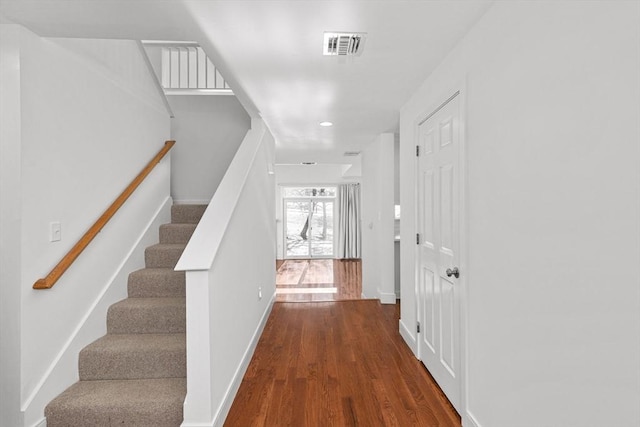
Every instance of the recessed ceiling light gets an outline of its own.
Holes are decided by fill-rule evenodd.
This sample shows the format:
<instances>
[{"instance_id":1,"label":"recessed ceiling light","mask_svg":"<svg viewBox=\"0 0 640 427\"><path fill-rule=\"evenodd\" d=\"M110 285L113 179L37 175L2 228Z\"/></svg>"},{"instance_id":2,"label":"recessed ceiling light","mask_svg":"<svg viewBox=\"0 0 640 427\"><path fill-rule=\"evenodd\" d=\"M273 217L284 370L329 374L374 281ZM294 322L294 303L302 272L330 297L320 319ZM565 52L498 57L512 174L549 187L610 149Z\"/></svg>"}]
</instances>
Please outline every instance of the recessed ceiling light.
<instances>
[{"instance_id":1,"label":"recessed ceiling light","mask_svg":"<svg viewBox=\"0 0 640 427\"><path fill-rule=\"evenodd\" d=\"M320 126L327 127L333 126L333 123L328 121L322 121L324 122L320 122Z\"/></svg>"}]
</instances>

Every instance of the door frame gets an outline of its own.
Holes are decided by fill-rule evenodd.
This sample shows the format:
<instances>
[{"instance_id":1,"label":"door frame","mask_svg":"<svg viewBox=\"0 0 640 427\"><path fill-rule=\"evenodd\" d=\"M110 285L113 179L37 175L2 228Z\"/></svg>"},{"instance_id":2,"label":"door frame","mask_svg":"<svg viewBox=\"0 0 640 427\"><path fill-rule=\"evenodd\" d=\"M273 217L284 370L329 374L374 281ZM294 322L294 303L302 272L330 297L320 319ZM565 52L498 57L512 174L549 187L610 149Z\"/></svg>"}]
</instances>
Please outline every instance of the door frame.
<instances>
[{"instance_id":1,"label":"door frame","mask_svg":"<svg viewBox=\"0 0 640 427\"><path fill-rule=\"evenodd\" d=\"M336 212L338 197L324 197L320 198L308 197L281 197L282 203L282 214L283 221L282 228L283 250L283 259L334 259L336 255ZM311 248L311 239L308 243L309 251L309 256L287 256L287 214L286 205L288 201L301 202L308 202L311 208L313 201L322 201L320 200L331 201L333 204L333 210L332 215L333 219L332 224L333 228L332 245L332 254L324 256L313 256Z\"/></svg>"},{"instance_id":2,"label":"door frame","mask_svg":"<svg viewBox=\"0 0 640 427\"><path fill-rule=\"evenodd\" d=\"M466 420L478 425L467 406L469 401L468 392L468 363L469 359L468 332L468 292L469 280L468 257L468 172L466 133L466 120L467 98L466 81L463 80L442 93L430 105L417 115L413 122L414 145L419 145L419 126L443 107L450 101L457 97L459 101L459 136L458 159L459 169L458 173L459 185L459 266L461 273L457 280L460 294L459 332L460 344L460 376L459 380L461 417L464 425ZM423 315L420 306L419 272L420 266L419 245L415 244L414 249L414 284L416 321L421 322ZM414 159L414 230L419 230L419 159L416 155ZM416 335L416 350L418 359L422 361L422 338L419 331Z\"/></svg>"}]
</instances>

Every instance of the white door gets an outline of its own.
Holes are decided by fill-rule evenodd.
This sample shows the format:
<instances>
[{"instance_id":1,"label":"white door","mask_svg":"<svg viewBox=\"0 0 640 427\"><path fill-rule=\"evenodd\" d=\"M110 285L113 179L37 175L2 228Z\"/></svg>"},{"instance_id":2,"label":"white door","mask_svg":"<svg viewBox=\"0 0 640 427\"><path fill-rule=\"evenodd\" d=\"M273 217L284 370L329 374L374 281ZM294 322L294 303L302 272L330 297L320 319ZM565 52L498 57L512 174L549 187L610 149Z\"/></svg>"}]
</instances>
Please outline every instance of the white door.
<instances>
[{"instance_id":1,"label":"white door","mask_svg":"<svg viewBox=\"0 0 640 427\"><path fill-rule=\"evenodd\" d=\"M460 226L459 222L460 166L458 159L460 118L459 111L459 96L455 96L419 124L418 183L418 270L417 275L419 283L418 314L420 323L419 344L420 358L456 409L460 412L461 382L460 377L460 297L459 280L456 276L465 272L458 272Z\"/></svg>"}]
</instances>

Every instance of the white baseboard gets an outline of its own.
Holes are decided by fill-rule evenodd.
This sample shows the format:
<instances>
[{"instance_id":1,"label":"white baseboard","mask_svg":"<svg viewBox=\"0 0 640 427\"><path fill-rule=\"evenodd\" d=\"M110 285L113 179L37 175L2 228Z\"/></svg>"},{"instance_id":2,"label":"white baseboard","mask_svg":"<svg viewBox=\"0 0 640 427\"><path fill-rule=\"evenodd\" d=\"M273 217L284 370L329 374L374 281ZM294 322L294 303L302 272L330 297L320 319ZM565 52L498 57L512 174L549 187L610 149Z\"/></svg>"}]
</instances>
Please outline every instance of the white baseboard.
<instances>
[{"instance_id":1,"label":"white baseboard","mask_svg":"<svg viewBox=\"0 0 640 427\"><path fill-rule=\"evenodd\" d=\"M462 427L481 427L480 423L477 420L470 411L467 410L463 417L462 418Z\"/></svg>"},{"instance_id":2,"label":"white baseboard","mask_svg":"<svg viewBox=\"0 0 640 427\"><path fill-rule=\"evenodd\" d=\"M207 205L209 204L211 200L209 199L175 199L174 198L173 203L177 205L180 204L192 204Z\"/></svg>"},{"instance_id":3,"label":"white baseboard","mask_svg":"<svg viewBox=\"0 0 640 427\"><path fill-rule=\"evenodd\" d=\"M214 417L212 426L223 426L225 420L231 407L236 395L253 355L258 342L261 336L275 302L276 294L274 293L271 298L253 335L249 345L243 355L242 360L235 373L232 381L224 395L223 401L217 413ZM182 427L186 427L183 423ZM197 426L188 426L195 427Z\"/></svg>"},{"instance_id":4,"label":"white baseboard","mask_svg":"<svg viewBox=\"0 0 640 427\"><path fill-rule=\"evenodd\" d=\"M212 427L214 424L214 420L209 421L211 422L184 422L179 426L182 427Z\"/></svg>"},{"instance_id":5,"label":"white baseboard","mask_svg":"<svg viewBox=\"0 0 640 427\"><path fill-rule=\"evenodd\" d=\"M380 302L383 304L396 304L396 294L394 293L385 293L378 290L378 294Z\"/></svg>"},{"instance_id":6,"label":"white baseboard","mask_svg":"<svg viewBox=\"0 0 640 427\"><path fill-rule=\"evenodd\" d=\"M399 332L402 337L413 353L417 358L417 343L415 335L411 331L403 321L404 320L400 319L399 324Z\"/></svg>"},{"instance_id":7,"label":"white baseboard","mask_svg":"<svg viewBox=\"0 0 640 427\"><path fill-rule=\"evenodd\" d=\"M61 348L28 398L22 403L21 410L25 418L25 422L37 427L46 426L40 418L46 404L69 385L78 380L77 360L79 351L85 346L106 332L106 324L103 317L100 321L96 321L97 312L106 312L107 307L123 297L119 295L113 295L113 283L125 281L130 272L139 267L133 264L133 255L137 254L143 259L144 249L150 244L157 240L157 231L160 224L166 222L170 215L171 197L166 197L142 231L134 244L123 258L110 278L104 285L75 328ZM34 422L28 420L37 416L40 421ZM96 323L100 324L99 328L94 327ZM126 284L124 290L126 298Z\"/></svg>"},{"instance_id":8,"label":"white baseboard","mask_svg":"<svg viewBox=\"0 0 640 427\"><path fill-rule=\"evenodd\" d=\"M47 423L46 422L46 418L43 417L43 418L31 426L34 427L46 427Z\"/></svg>"}]
</instances>

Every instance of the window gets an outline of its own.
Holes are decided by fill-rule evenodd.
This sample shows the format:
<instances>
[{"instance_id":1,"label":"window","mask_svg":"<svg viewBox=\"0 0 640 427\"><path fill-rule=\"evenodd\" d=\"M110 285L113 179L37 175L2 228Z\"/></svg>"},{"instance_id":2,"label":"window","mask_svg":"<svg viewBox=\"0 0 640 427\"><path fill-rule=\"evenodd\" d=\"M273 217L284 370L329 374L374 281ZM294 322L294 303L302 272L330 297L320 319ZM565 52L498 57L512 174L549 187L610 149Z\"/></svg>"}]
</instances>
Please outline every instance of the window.
<instances>
[{"instance_id":1,"label":"window","mask_svg":"<svg viewBox=\"0 0 640 427\"><path fill-rule=\"evenodd\" d=\"M337 191L337 187L324 186L308 187L290 186L292 187L281 187L281 193L283 198L284 228L284 238L285 258L311 258L315 257L330 258L334 256L334 219L335 199Z\"/></svg>"}]
</instances>

